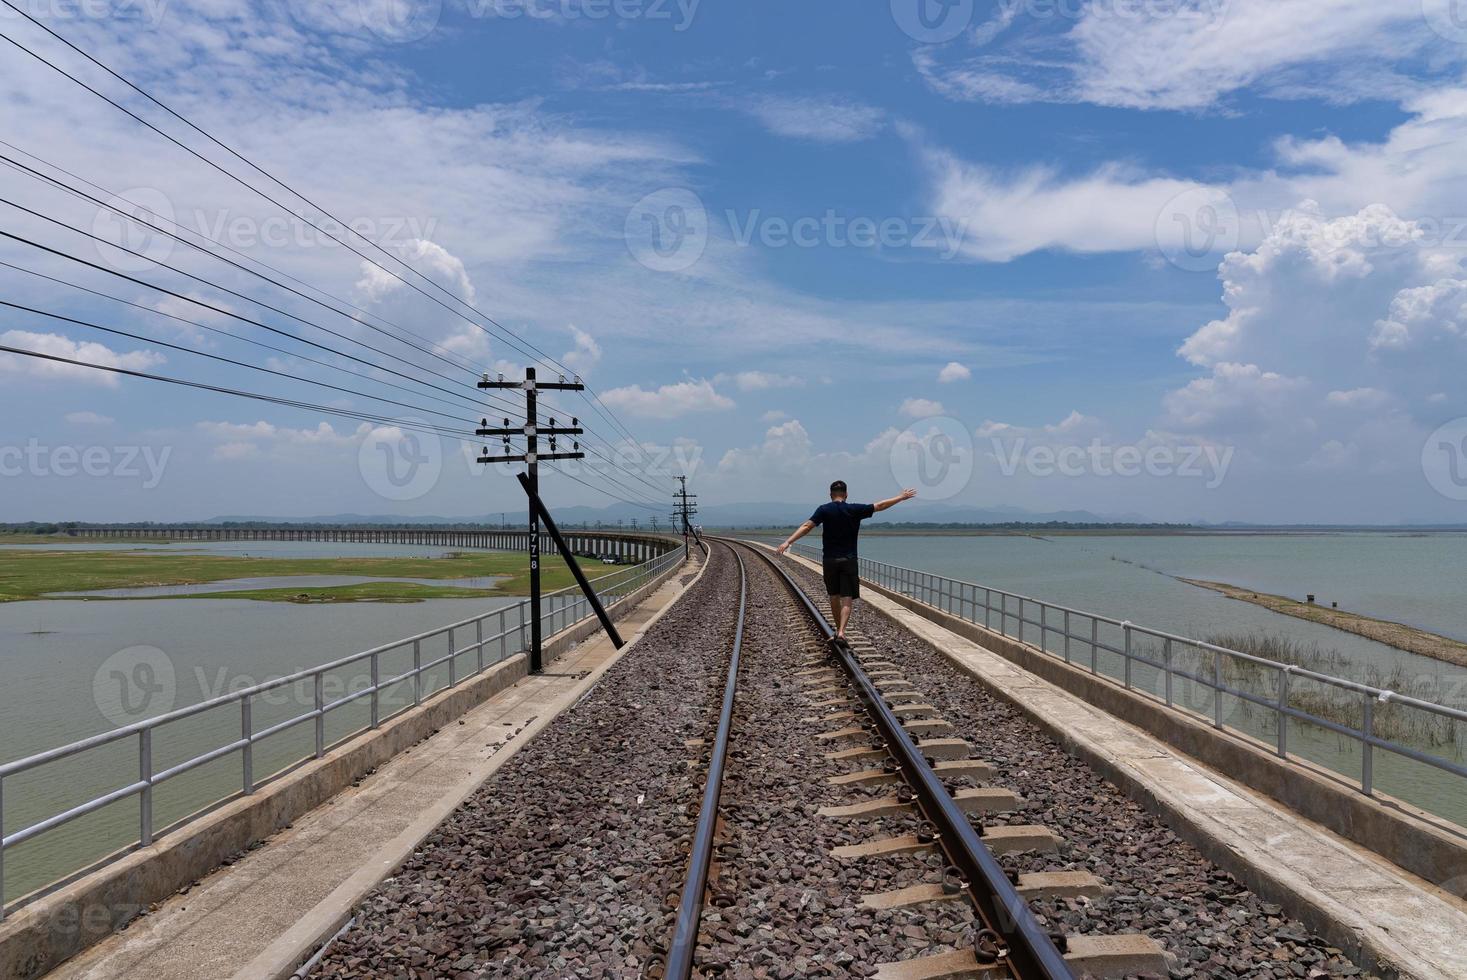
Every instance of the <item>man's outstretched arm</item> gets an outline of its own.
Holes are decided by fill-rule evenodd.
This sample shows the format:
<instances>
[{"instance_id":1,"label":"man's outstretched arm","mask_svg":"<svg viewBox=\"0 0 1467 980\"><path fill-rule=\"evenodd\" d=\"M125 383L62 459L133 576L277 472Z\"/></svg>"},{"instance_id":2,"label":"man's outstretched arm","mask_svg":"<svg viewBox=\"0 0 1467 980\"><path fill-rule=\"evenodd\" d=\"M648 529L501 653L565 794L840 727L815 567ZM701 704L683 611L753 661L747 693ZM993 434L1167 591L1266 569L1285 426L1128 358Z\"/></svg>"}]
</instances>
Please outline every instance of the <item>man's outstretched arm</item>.
<instances>
[{"instance_id":1,"label":"man's outstretched arm","mask_svg":"<svg viewBox=\"0 0 1467 980\"><path fill-rule=\"evenodd\" d=\"M874 511L879 512L884 511L906 500L914 498L917 494L917 490L909 488L904 490L901 494L891 498L877 502L873 505Z\"/></svg>"},{"instance_id":2,"label":"man's outstretched arm","mask_svg":"<svg viewBox=\"0 0 1467 980\"><path fill-rule=\"evenodd\" d=\"M781 555L785 554L794 543L812 531L816 526L814 522L807 520L777 548L777 553Z\"/></svg>"}]
</instances>

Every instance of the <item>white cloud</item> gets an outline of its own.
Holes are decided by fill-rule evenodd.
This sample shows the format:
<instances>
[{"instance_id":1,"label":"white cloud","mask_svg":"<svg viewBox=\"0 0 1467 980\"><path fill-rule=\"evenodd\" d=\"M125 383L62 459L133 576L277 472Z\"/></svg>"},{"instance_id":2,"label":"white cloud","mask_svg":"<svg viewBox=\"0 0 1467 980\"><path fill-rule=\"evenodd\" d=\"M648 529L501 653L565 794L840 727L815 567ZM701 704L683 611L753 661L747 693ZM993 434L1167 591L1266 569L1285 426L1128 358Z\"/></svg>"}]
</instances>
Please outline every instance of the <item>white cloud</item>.
<instances>
[{"instance_id":1,"label":"white cloud","mask_svg":"<svg viewBox=\"0 0 1467 980\"><path fill-rule=\"evenodd\" d=\"M1357 463L1357 474L1417 473L1424 435L1455 411L1467 410L1467 399L1455 380L1467 358L1461 335L1462 294L1456 278L1440 278L1457 264L1453 257L1421 244L1420 225L1397 218L1388 208L1373 206L1340 218L1324 218L1312 204L1281 218L1255 250L1230 254L1219 269L1227 315L1203 325L1179 347L1179 355L1208 372L1163 397L1163 427L1234 442L1251 458L1270 461L1276 473L1333 471ZM1398 495L1411 484L1397 484Z\"/></svg>"},{"instance_id":2,"label":"white cloud","mask_svg":"<svg viewBox=\"0 0 1467 980\"><path fill-rule=\"evenodd\" d=\"M221 443L212 450L212 458L219 461L234 461L258 458L261 454L260 448L256 443L242 442Z\"/></svg>"},{"instance_id":3,"label":"white cloud","mask_svg":"<svg viewBox=\"0 0 1467 980\"><path fill-rule=\"evenodd\" d=\"M166 362L166 358L158 352L148 350L118 352L96 342L79 342L58 334L10 330L0 334L0 344L72 360L143 372ZM112 388L118 387L121 379L116 374L91 368L0 351L0 374L9 374L31 379L77 381Z\"/></svg>"},{"instance_id":4,"label":"white cloud","mask_svg":"<svg viewBox=\"0 0 1467 980\"><path fill-rule=\"evenodd\" d=\"M922 398L912 398L904 400L899 409L900 414L912 418L923 418L946 414L946 410L940 402Z\"/></svg>"},{"instance_id":5,"label":"white cloud","mask_svg":"<svg viewBox=\"0 0 1467 980\"><path fill-rule=\"evenodd\" d=\"M729 449L720 460L716 469L721 487L725 492L742 493L745 499L761 499L769 493L769 481L777 480L816 485L823 491L834 478L843 478L859 489L860 485L885 487L894 484L890 469L891 449L900 434L896 428L888 428L870 440L860 452L837 450L817 450L808 432L799 420L792 419L768 428L761 443L754 446Z\"/></svg>"},{"instance_id":6,"label":"white cloud","mask_svg":"<svg viewBox=\"0 0 1467 980\"><path fill-rule=\"evenodd\" d=\"M652 391L645 390L638 385L616 388L603 393L600 398L608 407L646 418L669 419L692 413L725 410L735 407L733 401L715 390L711 382L705 379L690 380L662 386Z\"/></svg>"},{"instance_id":7,"label":"white cloud","mask_svg":"<svg viewBox=\"0 0 1467 980\"><path fill-rule=\"evenodd\" d=\"M218 421L202 421L195 424L195 429L216 444L213 453L215 459L234 460L264 455L304 454L312 457L324 450L338 450L354 446L373 429L372 425L364 423L351 432L338 432L330 423L322 421L314 428L295 428L277 425L262 420L254 423L237 423Z\"/></svg>"},{"instance_id":8,"label":"white cloud","mask_svg":"<svg viewBox=\"0 0 1467 980\"><path fill-rule=\"evenodd\" d=\"M971 369L958 362L950 362L940 370L937 377L938 383L953 383L971 379L972 375Z\"/></svg>"},{"instance_id":9,"label":"white cloud","mask_svg":"<svg viewBox=\"0 0 1467 980\"><path fill-rule=\"evenodd\" d=\"M862 141L876 135L885 124L885 113L881 109L844 99L831 97L798 97L769 96L737 103L775 134L792 138L823 142L841 143Z\"/></svg>"},{"instance_id":10,"label":"white cloud","mask_svg":"<svg viewBox=\"0 0 1467 980\"><path fill-rule=\"evenodd\" d=\"M1210 376L1194 380L1182 389L1169 393L1164 400L1168 424L1180 429L1224 432L1232 434L1282 430L1298 418L1290 409L1297 404L1296 396L1309 391L1308 378L1289 377L1261 369L1258 365L1222 362L1214 365Z\"/></svg>"},{"instance_id":11,"label":"white cloud","mask_svg":"<svg viewBox=\"0 0 1467 980\"><path fill-rule=\"evenodd\" d=\"M594 338L590 334L571 324L570 328L575 344L574 349L563 355L562 360L564 364L581 377L589 377L590 373L599 363L602 357L602 349Z\"/></svg>"},{"instance_id":12,"label":"white cloud","mask_svg":"<svg viewBox=\"0 0 1467 980\"><path fill-rule=\"evenodd\" d=\"M63 417L67 422L78 425L112 425L116 420L111 417L89 411L70 412Z\"/></svg>"},{"instance_id":13,"label":"white cloud","mask_svg":"<svg viewBox=\"0 0 1467 980\"><path fill-rule=\"evenodd\" d=\"M717 383L732 382L739 390L747 392L771 389L799 387L805 385L805 379L795 376L753 370L729 374L719 374L713 379Z\"/></svg>"},{"instance_id":14,"label":"white cloud","mask_svg":"<svg viewBox=\"0 0 1467 980\"><path fill-rule=\"evenodd\" d=\"M761 421L767 424L771 424L783 421L789 418L788 413L778 409L765 412L761 417Z\"/></svg>"},{"instance_id":15,"label":"white cloud","mask_svg":"<svg viewBox=\"0 0 1467 980\"><path fill-rule=\"evenodd\" d=\"M934 213L962 223L965 233L957 240L960 253L972 259L1003 262L1039 250L1055 248L1084 253L1157 248L1156 218L1178 194L1201 187L1194 182L1146 175L1132 167L1109 163L1082 177L1068 177L1047 166L1034 166L1007 173L964 162L949 152L924 147L921 151L932 178L930 191Z\"/></svg>"},{"instance_id":16,"label":"white cloud","mask_svg":"<svg viewBox=\"0 0 1467 980\"><path fill-rule=\"evenodd\" d=\"M1272 0L1203 0L1150 6L1138 3L1082 4L1077 20L1057 16L1055 8L1016 18L1017 3L971 32L969 47L918 48L913 63L932 89L952 99L992 102L1080 102L1141 109L1197 110L1214 107L1233 93L1252 88L1276 97L1323 97L1335 102L1400 97L1420 89L1399 72L1400 67L1426 65L1441 72L1463 57L1432 31L1428 22L1433 12L1415 3L1380 3L1373 0L1316 0L1308 4L1277 3Z\"/></svg>"},{"instance_id":17,"label":"white cloud","mask_svg":"<svg viewBox=\"0 0 1467 980\"><path fill-rule=\"evenodd\" d=\"M1108 435L1107 427L1099 419L1085 415L1074 409L1066 417L1056 423L1033 427L986 419L976 430L975 435L980 439L997 439L1007 441L1021 438L1043 440L1046 444L1081 445L1093 438Z\"/></svg>"}]
</instances>

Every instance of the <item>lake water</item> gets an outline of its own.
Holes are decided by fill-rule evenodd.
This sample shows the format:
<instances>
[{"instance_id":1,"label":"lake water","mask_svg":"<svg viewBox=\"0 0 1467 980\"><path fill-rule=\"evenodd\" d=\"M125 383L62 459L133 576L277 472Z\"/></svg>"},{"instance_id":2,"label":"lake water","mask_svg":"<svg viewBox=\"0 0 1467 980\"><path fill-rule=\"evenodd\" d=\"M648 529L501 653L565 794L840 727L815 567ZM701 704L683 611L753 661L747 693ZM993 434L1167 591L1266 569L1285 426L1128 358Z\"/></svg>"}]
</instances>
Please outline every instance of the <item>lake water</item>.
<instances>
[{"instance_id":1,"label":"lake water","mask_svg":"<svg viewBox=\"0 0 1467 980\"><path fill-rule=\"evenodd\" d=\"M143 602L57 599L0 604L0 762L11 761L181 707L519 602L514 596L401 603L290 604L224 599L153 599ZM3 806L6 833L128 782L137 773L137 741L130 740L6 781ZM136 835L137 803L134 797L6 853L4 893L10 900L78 865L78 857L95 860ZM275 557L433 557L448 553L444 548L307 542L190 542L145 549ZM240 764L236 753L175 780L157 791L158 826L238 789ZM238 707L213 711L161 731L153 751L156 772L222 743L218 732L239 732ZM306 725L263 746L255 768L262 775L310 751L311 727ZM255 729L310 709L314 691L287 689L255 706ZM214 583L205 588L288 586L361 579L356 577L285 577L278 581ZM339 737L364 720L366 699L333 715L328 738ZM337 696L370 683L366 663L332 677ZM395 676L411 665L410 650L383 659L383 676ZM144 664L154 693L139 693L128 679ZM446 640L424 650L425 661L446 653ZM384 713L411 700L404 684ZM447 583L484 587L494 580L474 578ZM460 631L459 648L473 640ZM446 681L446 666L433 679ZM118 550L92 544L86 550Z\"/></svg>"}]
</instances>

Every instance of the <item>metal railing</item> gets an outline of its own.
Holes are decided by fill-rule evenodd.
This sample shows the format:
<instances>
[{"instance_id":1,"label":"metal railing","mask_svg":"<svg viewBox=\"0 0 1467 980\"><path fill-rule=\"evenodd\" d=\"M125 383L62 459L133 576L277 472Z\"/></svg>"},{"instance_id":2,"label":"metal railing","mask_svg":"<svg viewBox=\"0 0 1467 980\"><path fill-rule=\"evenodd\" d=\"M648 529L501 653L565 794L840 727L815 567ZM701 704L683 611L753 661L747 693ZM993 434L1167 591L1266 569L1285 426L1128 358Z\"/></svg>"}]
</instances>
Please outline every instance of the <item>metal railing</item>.
<instances>
[{"instance_id":1,"label":"metal railing","mask_svg":"<svg viewBox=\"0 0 1467 980\"><path fill-rule=\"evenodd\" d=\"M4 854L17 846L130 797L138 798L138 838L114 853L112 858L155 841L154 792L160 785L234 753L240 760L240 795L251 795L262 785L300 765L422 703L425 698L458 685L529 646L529 599L497 610L355 654L5 764L0 766L0 922L5 917ZM137 779L14 832L4 834L5 780L130 738L136 740ZM161 771L154 771L154 733L160 726L237 704L239 736ZM636 566L598 577L591 582L604 606L610 606L684 560L679 548ZM255 772L255 747L265 740L308 723L314 726L314 754L306 759L297 758L262 776ZM545 594L541 618L544 635L551 636L593 616L588 599L575 586ZM308 710L256 730L251 708L262 695L298 684L309 684L313 694ZM370 669L370 683L328 702L325 693L327 674L362 663ZM367 698L371 709L365 722L327 744L326 723L329 714ZM411 698L402 707L382 715L384 691L411 682ZM413 666L391 677L382 677L382 662L389 654L410 652ZM216 802L192 811L171 825L173 830L214 809ZM447 639L443 654L424 659L431 640ZM446 682L434 685L434 669L447 666ZM81 871L84 866L70 869L60 880Z\"/></svg>"},{"instance_id":2,"label":"metal railing","mask_svg":"<svg viewBox=\"0 0 1467 980\"><path fill-rule=\"evenodd\" d=\"M1029 596L861 557L860 570L864 579L1025 645L1121 683L1127 689L1164 703L1168 708L1204 718L1220 731L1229 729L1224 710L1225 696L1263 710L1273 721L1276 754L1289 758L1289 721L1312 725L1358 744L1360 756L1359 788L1364 795L1374 796L1376 748L1459 777L1467 777L1467 766L1379 734L1376 724L1377 705L1390 704L1421 711L1452 724L1467 721L1467 712L1361 683L1138 624L1035 599ZM1359 728L1296 706L1299 680L1359 697ZM1247 677L1249 671L1272 680L1272 693L1264 694L1229 683L1230 678ZM1203 710L1179 702L1178 682L1207 691ZM818 560L819 548L800 543L794 549ZM1322 763L1347 778L1354 778L1337 766ZM1256 737L1241 726L1233 726L1239 733ZM1147 690L1146 679L1156 682L1156 690ZM1138 670L1150 672L1150 678L1138 678Z\"/></svg>"}]
</instances>

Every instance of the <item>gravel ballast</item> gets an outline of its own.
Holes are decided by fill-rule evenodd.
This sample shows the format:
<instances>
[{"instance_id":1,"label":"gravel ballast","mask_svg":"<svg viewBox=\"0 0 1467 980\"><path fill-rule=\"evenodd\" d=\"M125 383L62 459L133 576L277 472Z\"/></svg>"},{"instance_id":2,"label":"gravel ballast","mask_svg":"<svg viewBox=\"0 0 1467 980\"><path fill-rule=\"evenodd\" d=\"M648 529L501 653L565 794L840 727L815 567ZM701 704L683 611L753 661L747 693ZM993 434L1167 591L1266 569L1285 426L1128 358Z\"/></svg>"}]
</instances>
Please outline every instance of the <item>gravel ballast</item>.
<instances>
[{"instance_id":1,"label":"gravel ballast","mask_svg":"<svg viewBox=\"0 0 1467 980\"><path fill-rule=\"evenodd\" d=\"M313 978L641 977L656 974L669 939L703 787L706 744L715 729L734 625L739 573L728 546L714 545L706 572L579 704L555 720L456 811L355 912L355 923L326 951ZM817 815L819 808L893 794L893 786L866 790L829 786L828 777L865 766L831 763L824 754L864 742L823 742L816 736L843 726L818 717L832 710L802 677L810 631L771 569L745 551L750 593L740 683L722 802L722 825L696 962L707 977L762 978L872 976L881 963L971 947L976 924L969 904L951 901L891 911L862 909L861 896L941 879L939 860L912 855L847 862L832 857L833 847L916 832L913 815L847 822ZM1002 702L896 624L867 608L857 610L857 632L887 656L998 773L988 784L1012 789L1024 799L1016 811L987 817L990 824L1044 824L1063 839L1059 853L1003 856L1004 867L1017 871L1089 870L1113 889L1100 900L1040 900L1032 905L1049 927L1074 935L1144 932L1173 954L1173 977L1329 977L1362 975L1342 956L1253 895ZM824 597L815 574L785 563L812 596ZM960 776L951 787L978 785Z\"/></svg>"},{"instance_id":2,"label":"gravel ballast","mask_svg":"<svg viewBox=\"0 0 1467 980\"><path fill-rule=\"evenodd\" d=\"M1144 933L1163 945L1176 958L1170 975L1181 978L1302 978L1370 976L1275 905L1266 903L1167 828L1162 820L1131 800L1021 715L892 620L866 606L857 609L852 626L903 668L905 676L997 772L989 784L1014 790L1025 801L1016 812L987 818L990 824L1043 824L1062 838L1060 854L1001 855L1003 866L1020 871L1081 870L1092 872L1113 890L1096 901L1047 900L1030 903L1042 920L1070 935ZM821 592L818 576L788 559L783 563L812 596Z\"/></svg>"}]
</instances>

